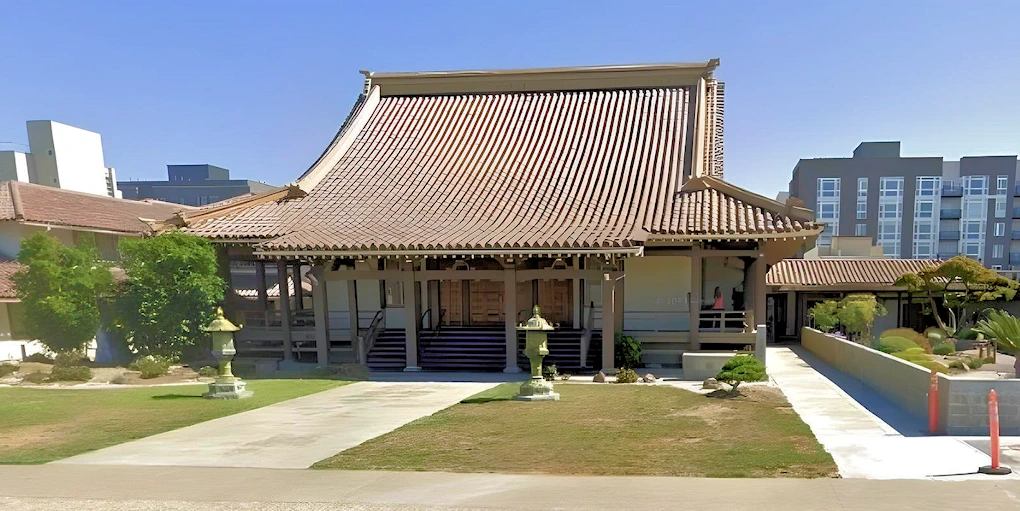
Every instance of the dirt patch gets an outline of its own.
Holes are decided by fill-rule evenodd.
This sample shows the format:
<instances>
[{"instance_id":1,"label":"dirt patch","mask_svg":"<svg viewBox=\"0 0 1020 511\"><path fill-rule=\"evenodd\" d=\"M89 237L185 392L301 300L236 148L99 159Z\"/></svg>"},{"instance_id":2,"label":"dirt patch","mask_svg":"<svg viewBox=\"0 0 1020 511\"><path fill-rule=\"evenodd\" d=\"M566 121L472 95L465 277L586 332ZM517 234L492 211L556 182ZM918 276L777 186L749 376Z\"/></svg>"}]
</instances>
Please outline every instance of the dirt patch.
<instances>
[{"instance_id":1,"label":"dirt patch","mask_svg":"<svg viewBox=\"0 0 1020 511\"><path fill-rule=\"evenodd\" d=\"M56 424L19 427L4 431L0 438L0 451L20 449L29 449L50 444L59 441L66 441L68 437L73 436L77 426L76 424L62 424Z\"/></svg>"},{"instance_id":2,"label":"dirt patch","mask_svg":"<svg viewBox=\"0 0 1020 511\"><path fill-rule=\"evenodd\" d=\"M727 418L731 416L733 412L730 408L721 404L714 403L703 405L693 408L671 412L668 417L695 417L701 419L711 426L718 426Z\"/></svg>"}]
</instances>

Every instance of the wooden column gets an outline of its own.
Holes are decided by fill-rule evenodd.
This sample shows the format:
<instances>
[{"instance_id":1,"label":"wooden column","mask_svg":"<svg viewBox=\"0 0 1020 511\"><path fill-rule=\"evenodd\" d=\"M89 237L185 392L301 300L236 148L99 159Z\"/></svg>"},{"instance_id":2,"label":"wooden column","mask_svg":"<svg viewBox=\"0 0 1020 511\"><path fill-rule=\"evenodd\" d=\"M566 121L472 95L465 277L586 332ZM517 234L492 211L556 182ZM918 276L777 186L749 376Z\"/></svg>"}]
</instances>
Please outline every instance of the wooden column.
<instances>
[{"instance_id":1,"label":"wooden column","mask_svg":"<svg viewBox=\"0 0 1020 511\"><path fill-rule=\"evenodd\" d=\"M518 347L516 325L517 303L516 280L516 270L513 268L504 269L504 290L506 359L504 373L514 373L522 371L518 365Z\"/></svg>"},{"instance_id":2,"label":"wooden column","mask_svg":"<svg viewBox=\"0 0 1020 511\"><path fill-rule=\"evenodd\" d=\"M318 365L324 367L329 364L329 350L330 346L329 333L328 302L324 266L320 264L315 266L312 271L313 281L312 294L317 360Z\"/></svg>"},{"instance_id":3,"label":"wooden column","mask_svg":"<svg viewBox=\"0 0 1020 511\"><path fill-rule=\"evenodd\" d=\"M263 312L268 311L267 287L264 261L258 260L260 261L255 261L256 275L256 282L259 310Z\"/></svg>"},{"instance_id":4,"label":"wooden column","mask_svg":"<svg viewBox=\"0 0 1020 511\"><path fill-rule=\"evenodd\" d=\"M606 273L602 285L602 371L608 374L617 371L614 367L615 361L614 350L615 334L616 330L615 325L615 302L616 304L615 291L616 281Z\"/></svg>"},{"instance_id":5,"label":"wooden column","mask_svg":"<svg viewBox=\"0 0 1020 511\"><path fill-rule=\"evenodd\" d=\"M301 274L301 263L297 263L293 265L293 278L295 293L295 311L300 311L304 310L303 288Z\"/></svg>"},{"instance_id":6,"label":"wooden column","mask_svg":"<svg viewBox=\"0 0 1020 511\"><path fill-rule=\"evenodd\" d=\"M582 308L581 283L579 278L576 277L571 279L572 289L573 329L580 329L582 320L581 315ZM573 270L578 270L580 258L576 254L573 258Z\"/></svg>"},{"instance_id":7,"label":"wooden column","mask_svg":"<svg viewBox=\"0 0 1020 511\"><path fill-rule=\"evenodd\" d=\"M699 331L703 284L702 279L702 272L703 258L699 255L695 255L691 257L691 287L689 309L690 318L689 335L690 346L692 351L700 351Z\"/></svg>"},{"instance_id":8,"label":"wooden column","mask_svg":"<svg viewBox=\"0 0 1020 511\"><path fill-rule=\"evenodd\" d=\"M402 274L405 312L406 360L406 365L403 371L421 371L418 361L418 323L420 319L417 315L418 291L415 286L413 262L409 264L410 268Z\"/></svg>"},{"instance_id":9,"label":"wooden column","mask_svg":"<svg viewBox=\"0 0 1020 511\"><path fill-rule=\"evenodd\" d=\"M624 302L626 279L624 278L616 281L614 291L614 331L615 335L623 335L624 325L624 318L625 306Z\"/></svg>"},{"instance_id":10,"label":"wooden column","mask_svg":"<svg viewBox=\"0 0 1020 511\"><path fill-rule=\"evenodd\" d=\"M367 353L361 353L364 348L359 342L360 330L358 308L357 281L353 279L345 281L347 287L348 299L348 307L350 335L352 347L359 362L363 364L367 362Z\"/></svg>"},{"instance_id":11,"label":"wooden column","mask_svg":"<svg viewBox=\"0 0 1020 511\"><path fill-rule=\"evenodd\" d=\"M766 307L767 303L767 296L766 275L767 265L763 253L755 259L754 268L753 286L754 288L754 307L755 324L752 326L756 329L758 325L764 325L767 321Z\"/></svg>"},{"instance_id":12,"label":"wooden column","mask_svg":"<svg viewBox=\"0 0 1020 511\"><path fill-rule=\"evenodd\" d=\"M288 282L288 266L285 260L281 259L277 261L277 270L280 293L280 297L278 301L281 318L281 327L283 338L284 361L293 361L293 347L291 325L290 296Z\"/></svg>"}]
</instances>

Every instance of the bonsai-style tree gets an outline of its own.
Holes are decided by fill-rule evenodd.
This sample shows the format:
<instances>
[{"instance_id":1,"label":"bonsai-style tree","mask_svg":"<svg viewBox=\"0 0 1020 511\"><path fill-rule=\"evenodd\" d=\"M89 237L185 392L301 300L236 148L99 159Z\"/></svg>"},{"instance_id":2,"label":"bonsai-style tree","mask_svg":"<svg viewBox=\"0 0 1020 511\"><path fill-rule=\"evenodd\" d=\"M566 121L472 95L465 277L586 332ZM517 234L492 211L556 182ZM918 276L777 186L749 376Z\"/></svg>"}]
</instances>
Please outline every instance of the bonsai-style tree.
<instances>
[{"instance_id":1,"label":"bonsai-style tree","mask_svg":"<svg viewBox=\"0 0 1020 511\"><path fill-rule=\"evenodd\" d=\"M767 375L765 366L755 357L748 355L738 355L729 359L724 365L721 370L716 376L716 380L727 383L730 387L730 395L735 395L739 394L738 387L741 382L753 382L766 380Z\"/></svg>"},{"instance_id":2,"label":"bonsai-style tree","mask_svg":"<svg viewBox=\"0 0 1020 511\"><path fill-rule=\"evenodd\" d=\"M929 301L926 308L930 311L939 327L951 336L955 334L961 326L959 321L965 317L968 309L981 302L991 301L999 299L1011 300L1015 297L1020 283L1002 276L978 262L964 256L956 256L929 270L905 274L896 281L895 285L906 287L909 292ZM938 308L937 298L941 298L942 304L948 312L944 320Z\"/></svg>"},{"instance_id":3,"label":"bonsai-style tree","mask_svg":"<svg viewBox=\"0 0 1020 511\"><path fill-rule=\"evenodd\" d=\"M974 330L983 334L995 342L997 346L1015 356L1020 355L1020 319L1004 311L992 309L987 309L984 313L985 317L979 320ZM1014 365L1015 377L1020 378L1020 356L1018 356Z\"/></svg>"},{"instance_id":4,"label":"bonsai-style tree","mask_svg":"<svg viewBox=\"0 0 1020 511\"><path fill-rule=\"evenodd\" d=\"M78 246L68 246L41 231L22 240L18 260L22 267L13 277L17 294L27 312L22 319L26 334L57 353L65 353L83 349L96 335L100 327L100 303L111 291L113 279L109 268L100 262L98 249L91 234L81 235Z\"/></svg>"},{"instance_id":5,"label":"bonsai-style tree","mask_svg":"<svg viewBox=\"0 0 1020 511\"><path fill-rule=\"evenodd\" d=\"M181 357L185 348L194 346L208 337L200 328L212 320L216 305L224 299L226 283L219 273L215 250L209 241L189 234L174 231L153 237L125 240L121 242L122 264L129 278L116 300L116 325L139 355L161 356L176 359Z\"/></svg>"},{"instance_id":6,"label":"bonsai-style tree","mask_svg":"<svg viewBox=\"0 0 1020 511\"><path fill-rule=\"evenodd\" d=\"M876 317L887 315L887 309L871 294L862 293L848 295L839 302L836 313L836 317L843 326L851 339L859 343L871 345L872 341L872 329Z\"/></svg>"},{"instance_id":7,"label":"bonsai-style tree","mask_svg":"<svg viewBox=\"0 0 1020 511\"><path fill-rule=\"evenodd\" d=\"M815 325L820 331L828 333L833 331L840 322L837 316L838 304L835 300L825 300L814 305L809 311L809 315L813 320Z\"/></svg>"}]
</instances>

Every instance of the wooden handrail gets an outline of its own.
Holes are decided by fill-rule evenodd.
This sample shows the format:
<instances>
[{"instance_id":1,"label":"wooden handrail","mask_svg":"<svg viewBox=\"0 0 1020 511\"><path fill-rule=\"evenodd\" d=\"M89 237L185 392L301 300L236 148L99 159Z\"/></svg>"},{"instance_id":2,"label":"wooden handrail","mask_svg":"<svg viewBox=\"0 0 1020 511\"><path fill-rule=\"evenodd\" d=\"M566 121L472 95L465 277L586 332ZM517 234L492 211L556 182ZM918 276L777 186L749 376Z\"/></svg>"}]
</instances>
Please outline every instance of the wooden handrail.
<instances>
[{"instance_id":1,"label":"wooden handrail","mask_svg":"<svg viewBox=\"0 0 1020 511\"><path fill-rule=\"evenodd\" d=\"M385 328L385 309L380 309L374 316L364 336L357 335L359 360L362 365L367 364L368 353L372 350L377 337L380 331Z\"/></svg>"}]
</instances>

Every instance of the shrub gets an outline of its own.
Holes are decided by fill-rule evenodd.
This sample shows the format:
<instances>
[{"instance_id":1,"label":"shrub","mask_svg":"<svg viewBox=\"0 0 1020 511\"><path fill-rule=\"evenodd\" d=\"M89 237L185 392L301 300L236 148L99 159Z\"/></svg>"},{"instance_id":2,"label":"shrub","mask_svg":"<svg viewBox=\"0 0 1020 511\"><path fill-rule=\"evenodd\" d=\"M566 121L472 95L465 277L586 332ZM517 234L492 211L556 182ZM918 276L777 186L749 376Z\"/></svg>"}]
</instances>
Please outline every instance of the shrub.
<instances>
[{"instance_id":1,"label":"shrub","mask_svg":"<svg viewBox=\"0 0 1020 511\"><path fill-rule=\"evenodd\" d=\"M40 371L36 371L25 375L22 377L22 381L35 384L39 384L44 382L48 379L48 375Z\"/></svg>"},{"instance_id":2,"label":"shrub","mask_svg":"<svg viewBox=\"0 0 1020 511\"><path fill-rule=\"evenodd\" d=\"M18 371L20 367L18 365L10 364L0 364L0 378L8 376Z\"/></svg>"},{"instance_id":3,"label":"shrub","mask_svg":"<svg viewBox=\"0 0 1020 511\"><path fill-rule=\"evenodd\" d=\"M875 295L864 293L857 293L846 296L839 302L836 317L843 326L848 336L859 342L870 345L872 341L872 329L876 317L886 315L887 311L883 304L876 299Z\"/></svg>"},{"instance_id":4,"label":"shrub","mask_svg":"<svg viewBox=\"0 0 1020 511\"><path fill-rule=\"evenodd\" d=\"M716 380L724 382L731 386L730 394L738 394L738 387L741 382L749 382L762 381L767 379L766 368L759 360L752 356L744 355L739 355L731 358L725 363L721 370L716 376Z\"/></svg>"},{"instance_id":5,"label":"shrub","mask_svg":"<svg viewBox=\"0 0 1020 511\"><path fill-rule=\"evenodd\" d=\"M884 352L891 353L902 352L913 348L916 349L921 349L922 352L926 351L917 344L909 339L899 336L882 336L879 341L880 350Z\"/></svg>"},{"instance_id":6,"label":"shrub","mask_svg":"<svg viewBox=\"0 0 1020 511\"><path fill-rule=\"evenodd\" d=\"M890 337L899 337L904 338L912 342L916 345L924 349L925 351L930 353L933 342L929 340L929 337L910 328L897 328L893 329L887 330L881 334L881 338Z\"/></svg>"},{"instance_id":7,"label":"shrub","mask_svg":"<svg viewBox=\"0 0 1020 511\"><path fill-rule=\"evenodd\" d=\"M127 375L122 373L116 376L110 380L110 383L119 385L128 384L130 381Z\"/></svg>"},{"instance_id":8,"label":"shrub","mask_svg":"<svg viewBox=\"0 0 1020 511\"><path fill-rule=\"evenodd\" d=\"M625 369L620 369L616 376L616 383L633 383L637 382L639 377L635 371L626 367Z\"/></svg>"},{"instance_id":9,"label":"shrub","mask_svg":"<svg viewBox=\"0 0 1020 511\"><path fill-rule=\"evenodd\" d=\"M53 365L59 367L64 367L81 366L86 359L85 358L84 353L78 350L69 350L67 351L57 353L53 360Z\"/></svg>"},{"instance_id":10,"label":"shrub","mask_svg":"<svg viewBox=\"0 0 1020 511\"><path fill-rule=\"evenodd\" d=\"M950 369L967 370L967 366L966 365L963 361L959 360L952 360L949 364L948 366Z\"/></svg>"},{"instance_id":11,"label":"shrub","mask_svg":"<svg viewBox=\"0 0 1020 511\"><path fill-rule=\"evenodd\" d=\"M933 353L937 355L943 355L943 356L952 354L956 352L955 344L951 341L936 345L933 349Z\"/></svg>"},{"instance_id":12,"label":"shrub","mask_svg":"<svg viewBox=\"0 0 1020 511\"><path fill-rule=\"evenodd\" d=\"M814 305L809 311L809 317L812 318L817 329L824 332L832 332L840 322L837 316L838 303L833 300L825 300Z\"/></svg>"},{"instance_id":13,"label":"shrub","mask_svg":"<svg viewBox=\"0 0 1020 511\"><path fill-rule=\"evenodd\" d=\"M976 340L979 334L979 332L971 328L965 328L958 332L957 333L956 338L960 339L971 340Z\"/></svg>"},{"instance_id":14,"label":"shrub","mask_svg":"<svg viewBox=\"0 0 1020 511\"><path fill-rule=\"evenodd\" d=\"M621 369L630 368L630 369L640 367L642 350L641 345L636 339L630 336L621 336L616 337L615 341L614 352L615 363L617 367Z\"/></svg>"},{"instance_id":15,"label":"shrub","mask_svg":"<svg viewBox=\"0 0 1020 511\"><path fill-rule=\"evenodd\" d=\"M216 377L219 373L218 369L211 366L202 366L198 371L199 376L204 377Z\"/></svg>"},{"instance_id":16,"label":"shrub","mask_svg":"<svg viewBox=\"0 0 1020 511\"><path fill-rule=\"evenodd\" d=\"M934 371L938 373L948 374L948 367L941 363L935 361L929 360L914 362L915 363L930 370Z\"/></svg>"},{"instance_id":17,"label":"shrub","mask_svg":"<svg viewBox=\"0 0 1020 511\"><path fill-rule=\"evenodd\" d=\"M23 362L39 363L48 364L52 364L54 360L53 358L46 354L41 352L39 352L28 356L23 359Z\"/></svg>"},{"instance_id":18,"label":"shrub","mask_svg":"<svg viewBox=\"0 0 1020 511\"><path fill-rule=\"evenodd\" d=\"M55 364L48 378L51 381L89 381L92 377L92 370L85 366L56 366Z\"/></svg>"},{"instance_id":19,"label":"shrub","mask_svg":"<svg viewBox=\"0 0 1020 511\"><path fill-rule=\"evenodd\" d=\"M542 373L545 380L550 381L555 380L558 375L558 370L555 364L544 366Z\"/></svg>"},{"instance_id":20,"label":"shrub","mask_svg":"<svg viewBox=\"0 0 1020 511\"><path fill-rule=\"evenodd\" d=\"M152 355L137 359L128 366L129 370L138 371L141 373L140 377L144 379L149 379L167 375L171 362L168 358Z\"/></svg>"},{"instance_id":21,"label":"shrub","mask_svg":"<svg viewBox=\"0 0 1020 511\"><path fill-rule=\"evenodd\" d=\"M916 352L904 351L902 352L892 353L892 356L908 361L917 363L930 360L926 354L922 352Z\"/></svg>"},{"instance_id":22,"label":"shrub","mask_svg":"<svg viewBox=\"0 0 1020 511\"><path fill-rule=\"evenodd\" d=\"M966 363L970 368L975 370L980 368L984 365L984 361L979 358L976 357L967 359Z\"/></svg>"},{"instance_id":23,"label":"shrub","mask_svg":"<svg viewBox=\"0 0 1020 511\"><path fill-rule=\"evenodd\" d=\"M952 337L942 328L935 326L927 328L924 332L924 337L933 345L943 343Z\"/></svg>"}]
</instances>

